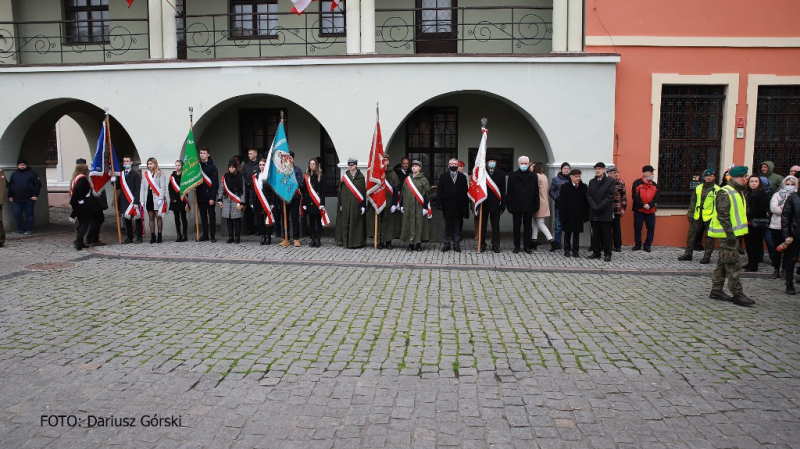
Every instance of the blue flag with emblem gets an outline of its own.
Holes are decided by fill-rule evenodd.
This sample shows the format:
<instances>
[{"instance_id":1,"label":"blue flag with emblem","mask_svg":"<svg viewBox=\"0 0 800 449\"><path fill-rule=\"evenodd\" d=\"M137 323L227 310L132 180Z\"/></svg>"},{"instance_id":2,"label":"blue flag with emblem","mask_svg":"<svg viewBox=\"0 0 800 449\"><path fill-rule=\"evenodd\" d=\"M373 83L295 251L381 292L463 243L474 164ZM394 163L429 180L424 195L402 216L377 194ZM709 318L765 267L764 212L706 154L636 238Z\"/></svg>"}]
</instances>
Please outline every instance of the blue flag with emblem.
<instances>
[{"instance_id":1,"label":"blue flag with emblem","mask_svg":"<svg viewBox=\"0 0 800 449\"><path fill-rule=\"evenodd\" d=\"M297 179L294 172L293 160L290 155L284 128L282 120L278 126L274 140L270 148L267 158L266 171L266 175L262 171L261 177L265 176L268 184L278 196L288 203L291 202L292 198L299 187Z\"/></svg>"}]
</instances>

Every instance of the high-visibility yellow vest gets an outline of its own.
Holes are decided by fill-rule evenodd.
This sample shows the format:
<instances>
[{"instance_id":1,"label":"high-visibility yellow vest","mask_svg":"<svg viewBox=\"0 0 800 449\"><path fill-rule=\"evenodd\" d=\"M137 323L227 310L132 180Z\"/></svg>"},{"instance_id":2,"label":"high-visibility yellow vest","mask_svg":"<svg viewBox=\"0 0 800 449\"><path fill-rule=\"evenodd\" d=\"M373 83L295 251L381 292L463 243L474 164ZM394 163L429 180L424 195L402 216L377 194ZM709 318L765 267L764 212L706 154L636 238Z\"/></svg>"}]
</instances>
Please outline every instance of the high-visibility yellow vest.
<instances>
[{"instance_id":1,"label":"high-visibility yellow vest","mask_svg":"<svg viewBox=\"0 0 800 449\"><path fill-rule=\"evenodd\" d=\"M702 209L702 213L703 221L706 222L716 216L715 202L716 194L721 188L715 184L713 186L713 190L709 192L704 201L701 202L703 184L701 184L696 187L696 196L697 198L694 213L694 220L699 220L701 215L701 207Z\"/></svg>"},{"instance_id":2,"label":"high-visibility yellow vest","mask_svg":"<svg viewBox=\"0 0 800 449\"><path fill-rule=\"evenodd\" d=\"M743 195L736 191L733 187L726 185L720 189L725 190L728 194L730 198L730 217L734 235L738 237L748 234L748 227L745 202ZM727 236L715 212L708 230L708 236L714 238L726 238Z\"/></svg>"}]
</instances>

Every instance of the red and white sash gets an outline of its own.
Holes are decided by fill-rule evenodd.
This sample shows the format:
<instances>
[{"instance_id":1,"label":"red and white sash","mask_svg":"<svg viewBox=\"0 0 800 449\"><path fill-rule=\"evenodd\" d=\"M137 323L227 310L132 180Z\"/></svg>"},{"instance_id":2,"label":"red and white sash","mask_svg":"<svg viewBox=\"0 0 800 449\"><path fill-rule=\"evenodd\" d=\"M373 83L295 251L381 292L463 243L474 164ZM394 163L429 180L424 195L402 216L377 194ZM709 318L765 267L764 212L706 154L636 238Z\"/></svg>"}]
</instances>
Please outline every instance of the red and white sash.
<instances>
[{"instance_id":1,"label":"red and white sash","mask_svg":"<svg viewBox=\"0 0 800 449\"><path fill-rule=\"evenodd\" d=\"M180 197L180 187L173 176L170 176L170 183L172 187L172 188ZM190 204L187 197L183 197L183 201L185 205L185 210L188 211L190 210Z\"/></svg>"},{"instance_id":2,"label":"red and white sash","mask_svg":"<svg viewBox=\"0 0 800 449\"><path fill-rule=\"evenodd\" d=\"M356 187L351 179L347 176L347 172L342 174L342 180L354 196L358 199L360 203L364 203L364 197L359 191Z\"/></svg>"},{"instance_id":3,"label":"red and white sash","mask_svg":"<svg viewBox=\"0 0 800 449\"><path fill-rule=\"evenodd\" d=\"M305 177L305 182L310 196L312 200L319 210L321 215L321 221L323 226L326 226L330 224L330 220L324 206L320 205L320 198L318 194L313 187L310 181L310 175L307 174Z\"/></svg>"},{"instance_id":4,"label":"red and white sash","mask_svg":"<svg viewBox=\"0 0 800 449\"><path fill-rule=\"evenodd\" d=\"M413 195L422 207L427 213L427 216L430 220L432 217L432 210L429 204L426 209L426 207L423 196L421 194L414 184L412 180L412 176L408 176L405 181Z\"/></svg>"},{"instance_id":5,"label":"red and white sash","mask_svg":"<svg viewBox=\"0 0 800 449\"><path fill-rule=\"evenodd\" d=\"M164 216L167 212L167 204L165 199L164 194L157 185L150 171L146 169L145 174L145 178L149 185L155 197L161 200L161 204L157 211L159 216Z\"/></svg>"},{"instance_id":6,"label":"red and white sash","mask_svg":"<svg viewBox=\"0 0 800 449\"><path fill-rule=\"evenodd\" d=\"M230 199L238 205L244 204L241 198L242 197L240 197L231 191L228 187L224 176L223 175L222 181L223 187L226 193Z\"/></svg>"},{"instance_id":7,"label":"red and white sash","mask_svg":"<svg viewBox=\"0 0 800 449\"><path fill-rule=\"evenodd\" d=\"M502 202L502 197L498 187L491 177L487 174L486 178L487 184L487 185L492 192L494 193L498 200Z\"/></svg>"},{"instance_id":8,"label":"red and white sash","mask_svg":"<svg viewBox=\"0 0 800 449\"><path fill-rule=\"evenodd\" d=\"M265 221L267 225L273 225L275 222L274 216L272 212L272 206L270 206L261 188L262 184L257 179L257 175L254 174L252 175L253 185L257 197L266 216L266 220Z\"/></svg>"},{"instance_id":9,"label":"red and white sash","mask_svg":"<svg viewBox=\"0 0 800 449\"><path fill-rule=\"evenodd\" d=\"M201 173L203 177L203 180L207 187L211 188L213 185L212 181L205 173L201 167Z\"/></svg>"},{"instance_id":10,"label":"red and white sash","mask_svg":"<svg viewBox=\"0 0 800 449\"><path fill-rule=\"evenodd\" d=\"M141 218L141 215L138 207L134 205L134 197L127 183L127 179L123 171L120 177L122 179L121 188L122 192L129 204L127 208L124 213L124 216L126 219L137 220Z\"/></svg>"},{"instance_id":11,"label":"red and white sash","mask_svg":"<svg viewBox=\"0 0 800 449\"><path fill-rule=\"evenodd\" d=\"M394 190L390 183L385 179L383 180L384 186L391 197L394 193Z\"/></svg>"},{"instance_id":12,"label":"red and white sash","mask_svg":"<svg viewBox=\"0 0 800 449\"><path fill-rule=\"evenodd\" d=\"M78 180L82 178L86 178L86 175L82 174L78 174L80 175L76 176L72 183L70 187L69 193L70 197L73 196L74 191L75 187L77 184Z\"/></svg>"}]
</instances>

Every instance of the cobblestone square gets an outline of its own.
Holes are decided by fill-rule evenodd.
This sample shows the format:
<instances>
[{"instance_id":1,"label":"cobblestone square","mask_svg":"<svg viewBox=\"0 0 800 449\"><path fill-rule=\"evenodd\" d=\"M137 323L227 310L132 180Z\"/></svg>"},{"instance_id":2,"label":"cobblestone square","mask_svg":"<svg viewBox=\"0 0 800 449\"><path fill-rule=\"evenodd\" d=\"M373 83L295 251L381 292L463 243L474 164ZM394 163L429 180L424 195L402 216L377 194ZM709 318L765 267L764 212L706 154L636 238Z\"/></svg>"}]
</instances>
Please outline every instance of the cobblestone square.
<instances>
[{"instance_id":1,"label":"cobblestone square","mask_svg":"<svg viewBox=\"0 0 800 449\"><path fill-rule=\"evenodd\" d=\"M74 237L67 224L52 224L28 237L13 236L1 251L0 344L1 447L340 447L697 448L799 447L800 443L800 354L798 340L800 302L782 292L783 283L768 278L766 268L743 278L745 292L758 302L752 309L708 299L711 265L677 261L678 248L654 248L653 253L622 251L609 264L540 250L533 254L477 253L471 239L462 253L442 253L437 243L420 252L341 249L325 237L322 248L259 246L254 235L238 245L187 242L99 247L77 253L69 243Z\"/></svg>"}]
</instances>

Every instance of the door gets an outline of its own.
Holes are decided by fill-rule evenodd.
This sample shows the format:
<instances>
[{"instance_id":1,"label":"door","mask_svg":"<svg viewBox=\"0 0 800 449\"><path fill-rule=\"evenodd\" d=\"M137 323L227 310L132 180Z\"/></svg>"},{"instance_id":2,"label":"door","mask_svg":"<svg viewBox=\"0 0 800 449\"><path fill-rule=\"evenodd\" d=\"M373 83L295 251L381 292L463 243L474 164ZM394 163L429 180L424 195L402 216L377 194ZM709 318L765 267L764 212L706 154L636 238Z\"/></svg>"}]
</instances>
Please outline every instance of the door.
<instances>
[{"instance_id":1,"label":"door","mask_svg":"<svg viewBox=\"0 0 800 449\"><path fill-rule=\"evenodd\" d=\"M416 40L415 45L416 53L457 53L457 0L416 0Z\"/></svg>"}]
</instances>

